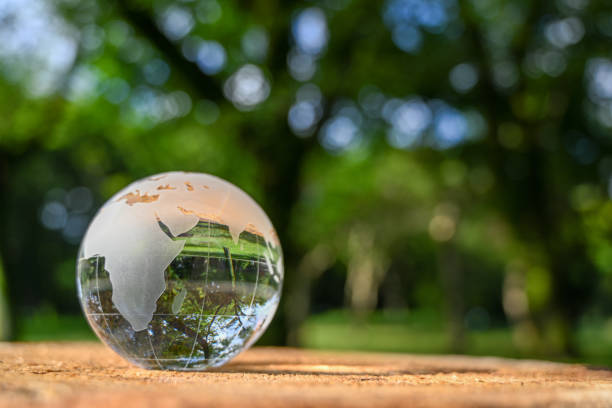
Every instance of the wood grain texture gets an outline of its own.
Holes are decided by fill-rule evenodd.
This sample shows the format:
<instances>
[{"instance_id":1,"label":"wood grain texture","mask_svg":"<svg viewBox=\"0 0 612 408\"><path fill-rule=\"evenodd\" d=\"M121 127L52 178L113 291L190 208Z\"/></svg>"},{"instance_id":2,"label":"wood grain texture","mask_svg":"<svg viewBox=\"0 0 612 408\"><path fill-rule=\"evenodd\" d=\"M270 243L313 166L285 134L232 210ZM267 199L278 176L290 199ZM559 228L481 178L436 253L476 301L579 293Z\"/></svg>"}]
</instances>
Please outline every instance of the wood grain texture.
<instances>
[{"instance_id":1,"label":"wood grain texture","mask_svg":"<svg viewBox=\"0 0 612 408\"><path fill-rule=\"evenodd\" d=\"M454 356L424 356L390 354L320 352L280 348L255 348L242 354L228 365L208 372L190 373L142 370L127 363L99 343L0 343L0 407L82 407L86 408L143 407L336 407L395 407L399 406L424 407L612 407L612 371L608 369L546 362Z\"/></svg>"}]
</instances>

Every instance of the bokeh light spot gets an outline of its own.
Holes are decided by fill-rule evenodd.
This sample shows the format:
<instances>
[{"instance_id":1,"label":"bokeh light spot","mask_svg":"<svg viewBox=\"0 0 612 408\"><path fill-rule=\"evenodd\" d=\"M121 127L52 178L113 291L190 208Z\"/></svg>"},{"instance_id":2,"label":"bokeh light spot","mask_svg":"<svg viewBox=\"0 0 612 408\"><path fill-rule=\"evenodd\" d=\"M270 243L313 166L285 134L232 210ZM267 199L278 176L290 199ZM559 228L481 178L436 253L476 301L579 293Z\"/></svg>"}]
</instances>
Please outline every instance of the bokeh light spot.
<instances>
[{"instance_id":1,"label":"bokeh light spot","mask_svg":"<svg viewBox=\"0 0 612 408\"><path fill-rule=\"evenodd\" d=\"M161 12L159 18L159 23L166 36L171 40L179 40L188 34L194 26L195 22L191 12L187 8L175 5L171 5Z\"/></svg>"},{"instance_id":2,"label":"bokeh light spot","mask_svg":"<svg viewBox=\"0 0 612 408\"><path fill-rule=\"evenodd\" d=\"M203 41L199 44L196 58L197 64L201 71L209 75L213 75L221 71L225 65L227 56L224 47L219 43L215 41Z\"/></svg>"},{"instance_id":3,"label":"bokeh light spot","mask_svg":"<svg viewBox=\"0 0 612 408\"><path fill-rule=\"evenodd\" d=\"M243 52L248 58L257 62L262 62L267 56L269 41L268 35L265 29L261 27L253 27L246 31L241 40L241 44Z\"/></svg>"},{"instance_id":4,"label":"bokeh light spot","mask_svg":"<svg viewBox=\"0 0 612 408\"><path fill-rule=\"evenodd\" d=\"M466 63L462 63L457 65L450 71L449 76L450 83L457 92L464 93L469 91L477 84L478 80L478 72L473 64Z\"/></svg>"},{"instance_id":5,"label":"bokeh light spot","mask_svg":"<svg viewBox=\"0 0 612 408\"><path fill-rule=\"evenodd\" d=\"M52 201L45 204L42 210L41 215L41 222L43 226L51 230L59 230L65 227L68 217L68 213L65 206L61 203L56 201Z\"/></svg>"},{"instance_id":6,"label":"bokeh light spot","mask_svg":"<svg viewBox=\"0 0 612 408\"><path fill-rule=\"evenodd\" d=\"M327 26L327 21L324 12L319 8L314 7L306 9L299 13L292 23L292 33L299 50L307 54L316 55L321 53L327 44L329 34Z\"/></svg>"},{"instance_id":7,"label":"bokeh light spot","mask_svg":"<svg viewBox=\"0 0 612 408\"><path fill-rule=\"evenodd\" d=\"M168 64L159 58L155 58L147 63L143 68L143 71L145 78L150 84L159 86L164 84L168 80L170 73L170 68Z\"/></svg>"},{"instance_id":8,"label":"bokeh light spot","mask_svg":"<svg viewBox=\"0 0 612 408\"><path fill-rule=\"evenodd\" d=\"M219 108L215 102L208 100L201 100L197 102L194 110L195 118L200 124L204 125L208 125L212 124L219 118L220 114Z\"/></svg>"},{"instance_id":9,"label":"bokeh light spot","mask_svg":"<svg viewBox=\"0 0 612 408\"><path fill-rule=\"evenodd\" d=\"M262 70L257 66L250 64L246 64L233 74L224 84L224 93L227 98L232 101L238 110L248 110L252 109L267 98L270 92L270 86L263 74Z\"/></svg>"}]
</instances>

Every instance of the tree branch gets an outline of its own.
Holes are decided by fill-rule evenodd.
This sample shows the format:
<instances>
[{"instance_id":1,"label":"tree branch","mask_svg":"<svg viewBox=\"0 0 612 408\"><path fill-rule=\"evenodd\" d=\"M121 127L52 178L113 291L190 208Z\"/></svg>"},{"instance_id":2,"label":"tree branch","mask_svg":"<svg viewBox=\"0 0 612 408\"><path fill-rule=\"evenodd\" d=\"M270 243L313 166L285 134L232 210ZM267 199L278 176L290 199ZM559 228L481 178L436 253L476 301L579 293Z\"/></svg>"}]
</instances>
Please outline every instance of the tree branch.
<instances>
[{"instance_id":1,"label":"tree branch","mask_svg":"<svg viewBox=\"0 0 612 408\"><path fill-rule=\"evenodd\" d=\"M169 40L159 29L154 19L146 9L136 6L133 1L125 0L116 2L118 8L123 17L128 21L143 35L150 40L153 44L170 62L172 66L177 69L180 73L196 92L199 96L205 98L215 101L223 100L222 86L216 79L201 72L198 66L184 57L177 44Z\"/></svg>"}]
</instances>

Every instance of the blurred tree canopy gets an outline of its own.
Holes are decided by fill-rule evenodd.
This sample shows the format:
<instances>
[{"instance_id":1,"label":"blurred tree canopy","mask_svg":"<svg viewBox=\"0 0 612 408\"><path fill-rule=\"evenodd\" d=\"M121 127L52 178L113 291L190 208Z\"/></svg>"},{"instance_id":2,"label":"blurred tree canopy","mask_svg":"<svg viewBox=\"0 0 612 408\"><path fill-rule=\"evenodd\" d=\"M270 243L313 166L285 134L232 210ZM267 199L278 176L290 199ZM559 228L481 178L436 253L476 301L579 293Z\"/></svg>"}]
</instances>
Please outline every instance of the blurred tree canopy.
<instances>
[{"instance_id":1,"label":"blurred tree canopy","mask_svg":"<svg viewBox=\"0 0 612 408\"><path fill-rule=\"evenodd\" d=\"M287 268L283 306L268 336L268 342L299 344L302 324L311 312L348 306L359 319L376 309L439 307L446 313L452 350L465 349L465 327L470 317L512 327L516 347L538 352L579 354L575 333L580 322L588 318L602 325L612 313L612 205L608 197L612 164L612 8L603 0L510 1L506 0L324 0L312 1L122 0L0 0L0 215L2 222L0 246L15 337L19 335L24 319L44 306L60 313L77 313L73 267L78 244L96 208L132 180L158 172L177 169L218 174L249 192L267 210L282 240Z\"/></svg>"}]
</instances>

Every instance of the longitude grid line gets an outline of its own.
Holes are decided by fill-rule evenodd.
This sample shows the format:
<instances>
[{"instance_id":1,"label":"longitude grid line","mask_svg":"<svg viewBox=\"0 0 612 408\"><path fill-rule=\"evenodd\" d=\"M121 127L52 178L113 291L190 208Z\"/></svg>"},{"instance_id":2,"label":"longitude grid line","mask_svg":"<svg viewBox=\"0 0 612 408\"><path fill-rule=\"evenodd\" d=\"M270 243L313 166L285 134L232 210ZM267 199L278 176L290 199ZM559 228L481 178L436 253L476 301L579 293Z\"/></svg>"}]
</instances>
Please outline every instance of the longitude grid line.
<instances>
[{"instance_id":1,"label":"longitude grid line","mask_svg":"<svg viewBox=\"0 0 612 408\"><path fill-rule=\"evenodd\" d=\"M162 369L162 367L159 359L157 358L154 347L151 340L151 332L148 330L147 329L148 338L150 346L153 353L154 359L160 369Z\"/></svg>"},{"instance_id":2,"label":"longitude grid line","mask_svg":"<svg viewBox=\"0 0 612 408\"><path fill-rule=\"evenodd\" d=\"M151 329L147 330L147 337L156 363L160 369L164 369L163 368L160 361L157 356L151 339L152 335L151 333L152 329L152 326ZM149 323L149 326L153 325L152 324L152 319Z\"/></svg>"},{"instance_id":3,"label":"longitude grid line","mask_svg":"<svg viewBox=\"0 0 612 408\"><path fill-rule=\"evenodd\" d=\"M209 238L207 241L207 248L208 246L206 269L204 290L205 290L200 311L197 330L189 357L187 362L184 367L186 369L191 362L197 341L197 337L198 337L202 319L205 302L207 295L207 288L208 274L210 262L210 250L211 230L210 221L208 221L208 226Z\"/></svg>"},{"instance_id":4,"label":"longitude grid line","mask_svg":"<svg viewBox=\"0 0 612 408\"><path fill-rule=\"evenodd\" d=\"M249 307L249 310L252 311L252 307L256 293L258 284L258 280L260 271L259 262L257 262L257 268L256 281L254 287L253 293ZM260 237L256 236L256 244L259 252L259 246L258 244L259 238ZM259 257L260 253L259 255L258 253L258 259Z\"/></svg>"},{"instance_id":5,"label":"longitude grid line","mask_svg":"<svg viewBox=\"0 0 612 408\"><path fill-rule=\"evenodd\" d=\"M96 265L95 269L96 273L96 288L101 310L103 310L102 300L100 295L99 284L99 261L100 257L96 255ZM121 344L115 336L106 318L106 314L100 314L103 316L105 324L111 337L115 340L117 346L122 350L124 354L128 354Z\"/></svg>"},{"instance_id":6,"label":"longitude grid line","mask_svg":"<svg viewBox=\"0 0 612 408\"><path fill-rule=\"evenodd\" d=\"M247 317L243 315L242 316L238 315L236 317L240 323L241 329L237 331L231 339L229 344L232 344L233 340L237 337L238 337L241 331L245 330L241 317ZM241 353L240 349L239 351L234 353L234 356ZM230 359L232 358L234 357L230 357ZM230 261L231 263L231 258ZM244 342L243 345L245 344Z\"/></svg>"}]
</instances>

